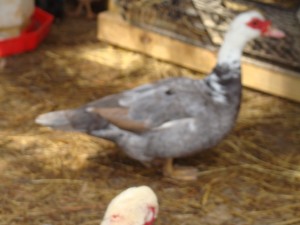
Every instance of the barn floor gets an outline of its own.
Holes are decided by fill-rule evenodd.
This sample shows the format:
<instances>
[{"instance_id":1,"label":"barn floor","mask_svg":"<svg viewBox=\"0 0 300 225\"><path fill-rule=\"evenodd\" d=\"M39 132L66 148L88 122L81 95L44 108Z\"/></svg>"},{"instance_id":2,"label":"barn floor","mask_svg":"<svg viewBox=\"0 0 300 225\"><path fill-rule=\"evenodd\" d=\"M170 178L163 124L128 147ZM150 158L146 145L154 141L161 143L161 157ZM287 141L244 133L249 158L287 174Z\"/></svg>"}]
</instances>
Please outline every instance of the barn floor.
<instances>
[{"instance_id":1,"label":"barn floor","mask_svg":"<svg viewBox=\"0 0 300 225\"><path fill-rule=\"evenodd\" d=\"M244 88L242 107L235 129L224 141L215 148L192 157L177 160L176 164L196 166L200 171L199 180L191 182L181 182L162 177L159 168L145 168L140 163L129 158L109 142L82 134L54 131L34 124L34 119L38 114L52 110L76 107L91 100L148 82L179 74L185 74L190 77L200 77L201 75L191 71L101 43L96 38L96 22L78 18L67 18L63 23L54 25L51 33L36 51L8 58L8 66L0 72L0 171L0 225L98 225L106 206L113 196L129 186L150 185L158 195L160 203L160 211L157 225L221 225L263 225L281 225L300 224L300 116L300 104L291 102Z\"/></svg>"}]
</instances>

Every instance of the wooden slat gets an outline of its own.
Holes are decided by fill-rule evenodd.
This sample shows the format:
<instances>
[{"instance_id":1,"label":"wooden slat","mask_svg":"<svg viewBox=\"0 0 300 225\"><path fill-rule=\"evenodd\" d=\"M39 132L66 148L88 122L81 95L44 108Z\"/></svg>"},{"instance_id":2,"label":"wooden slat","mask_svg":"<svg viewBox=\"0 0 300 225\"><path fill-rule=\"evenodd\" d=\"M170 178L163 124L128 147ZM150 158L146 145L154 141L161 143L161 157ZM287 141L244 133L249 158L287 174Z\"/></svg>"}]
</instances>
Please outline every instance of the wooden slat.
<instances>
[{"instance_id":1,"label":"wooden slat","mask_svg":"<svg viewBox=\"0 0 300 225\"><path fill-rule=\"evenodd\" d=\"M244 86L251 88L281 97L300 102L300 74L296 74L290 71L283 70L281 71L276 68L274 71L272 68L259 67L258 65L249 63L247 62L243 62L242 69L243 77L242 81Z\"/></svg>"},{"instance_id":2,"label":"wooden slat","mask_svg":"<svg viewBox=\"0 0 300 225\"><path fill-rule=\"evenodd\" d=\"M177 40L149 31L131 25L125 21L117 14L109 12L105 12L98 15L98 39L120 47L135 51L163 60L170 62L198 71L206 73L210 72L216 62L216 53L206 49L187 44ZM267 66L261 63L255 63L248 60L243 60L242 70L243 74L243 85L248 87L268 93L300 102L300 74L296 74L290 71L282 70L275 67Z\"/></svg>"}]
</instances>

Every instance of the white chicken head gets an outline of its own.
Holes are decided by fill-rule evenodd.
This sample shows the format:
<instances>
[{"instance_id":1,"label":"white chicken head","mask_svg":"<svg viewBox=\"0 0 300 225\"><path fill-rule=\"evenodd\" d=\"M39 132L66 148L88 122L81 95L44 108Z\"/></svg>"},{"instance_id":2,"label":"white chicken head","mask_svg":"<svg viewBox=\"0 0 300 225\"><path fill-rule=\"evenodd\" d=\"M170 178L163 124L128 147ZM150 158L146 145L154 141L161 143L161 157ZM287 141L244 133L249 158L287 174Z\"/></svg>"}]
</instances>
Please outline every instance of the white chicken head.
<instances>
[{"instance_id":1,"label":"white chicken head","mask_svg":"<svg viewBox=\"0 0 300 225\"><path fill-rule=\"evenodd\" d=\"M157 198L155 194L152 189L147 186L142 186L138 187L133 187L129 188L122 192L113 199L108 206L104 216L103 220L100 225L153 225L158 213L159 207Z\"/></svg>"}]
</instances>

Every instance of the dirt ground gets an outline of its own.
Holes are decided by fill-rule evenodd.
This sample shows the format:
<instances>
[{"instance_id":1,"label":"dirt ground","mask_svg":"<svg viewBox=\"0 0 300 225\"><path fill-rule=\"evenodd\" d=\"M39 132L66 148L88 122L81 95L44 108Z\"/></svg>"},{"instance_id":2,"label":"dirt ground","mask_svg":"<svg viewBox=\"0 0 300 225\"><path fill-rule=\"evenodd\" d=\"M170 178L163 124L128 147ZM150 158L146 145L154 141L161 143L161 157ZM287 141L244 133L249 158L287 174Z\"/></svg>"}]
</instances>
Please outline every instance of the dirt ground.
<instances>
[{"instance_id":1,"label":"dirt ground","mask_svg":"<svg viewBox=\"0 0 300 225\"><path fill-rule=\"evenodd\" d=\"M96 22L80 18L67 18L62 23L54 25L50 34L36 51L8 58L7 67L0 74L0 225L98 225L107 205L113 196L128 187L139 185L150 185L158 195L161 210L156 225L227 225L281 225L300 224L300 104L244 88L242 107L236 126L229 136L215 148L189 158L177 159L176 164L196 166L200 171L199 180L191 182L181 182L162 177L160 168L146 168L138 162L127 157L112 143L82 134L55 131L34 124L34 118L39 114L53 110L76 107L89 101L144 83L179 74L191 77L201 77L202 75L191 71L101 43L96 38Z\"/></svg>"}]
</instances>

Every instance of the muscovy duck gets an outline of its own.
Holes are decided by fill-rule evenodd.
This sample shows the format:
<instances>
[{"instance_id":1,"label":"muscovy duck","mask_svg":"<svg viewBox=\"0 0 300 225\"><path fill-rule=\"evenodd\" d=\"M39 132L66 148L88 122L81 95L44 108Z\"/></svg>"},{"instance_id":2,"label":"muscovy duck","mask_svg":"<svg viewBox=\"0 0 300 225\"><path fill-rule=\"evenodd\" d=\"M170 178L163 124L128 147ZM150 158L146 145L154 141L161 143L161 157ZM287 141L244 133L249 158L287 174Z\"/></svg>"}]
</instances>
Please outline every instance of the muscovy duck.
<instances>
[{"instance_id":1,"label":"muscovy duck","mask_svg":"<svg viewBox=\"0 0 300 225\"><path fill-rule=\"evenodd\" d=\"M240 14L233 20L226 34L218 55L217 63L210 74L205 79L193 79L181 77L175 77L162 80L155 83L147 84L117 94L111 95L89 103L78 108L56 111L43 114L36 118L36 123L57 129L78 131L113 141L123 149L127 155L141 162L150 162L155 159L164 159L163 174L169 177L187 180L197 179L198 171L194 168L174 168L172 159L191 155L215 146L230 132L234 125L239 111L242 91L241 76L241 57L243 49L247 42L260 36L282 38L286 35L281 31L272 27L270 22L257 11L249 11ZM194 59L199 61L199 68L201 65L201 59Z\"/></svg>"}]
</instances>

